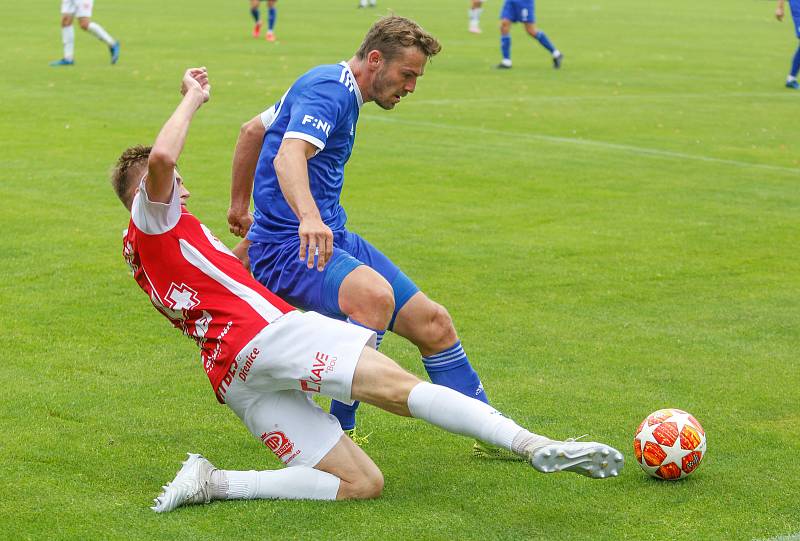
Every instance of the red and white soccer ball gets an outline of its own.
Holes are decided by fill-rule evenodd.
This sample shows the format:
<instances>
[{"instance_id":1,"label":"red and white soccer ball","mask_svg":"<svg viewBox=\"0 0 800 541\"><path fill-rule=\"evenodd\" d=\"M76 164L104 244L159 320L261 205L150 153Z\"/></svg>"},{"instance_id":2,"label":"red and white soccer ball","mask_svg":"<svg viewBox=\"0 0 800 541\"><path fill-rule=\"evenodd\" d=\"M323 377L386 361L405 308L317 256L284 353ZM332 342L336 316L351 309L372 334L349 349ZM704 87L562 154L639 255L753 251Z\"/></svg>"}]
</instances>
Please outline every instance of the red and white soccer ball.
<instances>
[{"instance_id":1,"label":"red and white soccer ball","mask_svg":"<svg viewBox=\"0 0 800 541\"><path fill-rule=\"evenodd\" d=\"M697 469L706 452L706 435L700 423L689 413L676 409L663 409L650 414L639 426L633 442L635 455L638 463L647 474L660 479L672 480L683 479Z\"/></svg>"}]
</instances>

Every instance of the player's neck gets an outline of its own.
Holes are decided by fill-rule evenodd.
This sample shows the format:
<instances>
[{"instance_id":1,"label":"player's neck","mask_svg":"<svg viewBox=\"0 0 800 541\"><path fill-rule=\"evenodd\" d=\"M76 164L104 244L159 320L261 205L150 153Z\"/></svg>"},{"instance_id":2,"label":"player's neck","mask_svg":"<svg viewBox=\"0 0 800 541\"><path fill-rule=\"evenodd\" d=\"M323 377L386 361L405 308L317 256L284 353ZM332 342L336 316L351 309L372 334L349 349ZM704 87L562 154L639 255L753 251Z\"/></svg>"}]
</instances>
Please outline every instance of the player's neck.
<instances>
[{"instance_id":1,"label":"player's neck","mask_svg":"<svg viewBox=\"0 0 800 541\"><path fill-rule=\"evenodd\" d=\"M374 100L373 98L369 91L368 91L371 85L371 73L366 68L366 61L359 59L354 55L347 63L359 88L360 93L364 104Z\"/></svg>"}]
</instances>

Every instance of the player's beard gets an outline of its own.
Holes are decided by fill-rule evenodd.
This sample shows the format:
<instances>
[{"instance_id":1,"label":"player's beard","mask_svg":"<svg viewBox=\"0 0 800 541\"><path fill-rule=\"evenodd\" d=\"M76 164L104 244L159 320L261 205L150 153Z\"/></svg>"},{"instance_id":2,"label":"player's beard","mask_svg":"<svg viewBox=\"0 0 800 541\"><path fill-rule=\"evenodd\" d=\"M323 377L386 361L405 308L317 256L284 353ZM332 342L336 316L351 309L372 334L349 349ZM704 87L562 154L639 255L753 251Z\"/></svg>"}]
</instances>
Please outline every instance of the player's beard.
<instances>
[{"instance_id":1,"label":"player's beard","mask_svg":"<svg viewBox=\"0 0 800 541\"><path fill-rule=\"evenodd\" d=\"M390 100L395 96L395 93L391 93L390 89L391 85L383 71L376 73L373 85L373 94L375 103L384 110L390 110L397 104ZM397 95L402 94L399 91Z\"/></svg>"}]
</instances>

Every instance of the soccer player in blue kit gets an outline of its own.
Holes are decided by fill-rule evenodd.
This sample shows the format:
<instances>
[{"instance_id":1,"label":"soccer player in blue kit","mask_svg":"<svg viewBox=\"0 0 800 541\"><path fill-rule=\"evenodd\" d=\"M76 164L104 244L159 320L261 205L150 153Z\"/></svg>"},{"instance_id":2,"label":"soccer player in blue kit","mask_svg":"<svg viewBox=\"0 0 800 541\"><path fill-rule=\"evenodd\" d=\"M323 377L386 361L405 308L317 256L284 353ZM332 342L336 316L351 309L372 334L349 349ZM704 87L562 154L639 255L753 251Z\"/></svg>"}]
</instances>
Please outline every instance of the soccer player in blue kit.
<instances>
[{"instance_id":1,"label":"soccer player in blue kit","mask_svg":"<svg viewBox=\"0 0 800 541\"><path fill-rule=\"evenodd\" d=\"M277 16L276 4L277 0L267 0L268 26L265 36L267 41L275 41L274 28ZM262 0L250 0L251 14L255 22L255 25L253 31L253 38L259 38L262 25L260 11L260 4Z\"/></svg>"},{"instance_id":2,"label":"soccer player in blue kit","mask_svg":"<svg viewBox=\"0 0 800 541\"><path fill-rule=\"evenodd\" d=\"M785 87L793 89L800 89L800 84L797 79L798 73L800 70L800 46L799 44L792 61L790 73L787 76ZM789 0L789 4L794 24L796 36L800 39L800 0ZM785 13L784 10L785 0L778 0L778 4L775 13L777 20L782 21Z\"/></svg>"},{"instance_id":3,"label":"soccer player in blue kit","mask_svg":"<svg viewBox=\"0 0 800 541\"><path fill-rule=\"evenodd\" d=\"M418 78L422 76L428 59L441 51L440 43L412 20L394 15L379 19L368 32L360 48L349 61L316 67L299 78L277 103L242 126L233 161L231 203L227 216L231 232L252 242L248 254L252 272L259 281L293 305L374 330L379 343L387 329L412 341L418 348L431 381L488 403L481 381L468 360L447 310L427 297L389 258L345 226L347 216L340 202L345 165L352 152L361 105L371 101L389 111L408 94L414 92ZM330 411L353 436L357 402L350 406L334 400ZM514 458L501 450L476 441L473 451L476 456L491 458ZM251 193L256 213L249 214Z\"/></svg>"},{"instance_id":4,"label":"soccer player in blue kit","mask_svg":"<svg viewBox=\"0 0 800 541\"><path fill-rule=\"evenodd\" d=\"M508 69L512 68L511 53L511 40L510 31L512 23L520 22L524 24L527 33L538 41L546 49L551 53L554 68L560 68L563 60L563 54L553 45L549 39L536 25L534 0L505 0L500 16L501 22L500 30L501 34L501 44L502 62L496 66L500 69Z\"/></svg>"}]
</instances>

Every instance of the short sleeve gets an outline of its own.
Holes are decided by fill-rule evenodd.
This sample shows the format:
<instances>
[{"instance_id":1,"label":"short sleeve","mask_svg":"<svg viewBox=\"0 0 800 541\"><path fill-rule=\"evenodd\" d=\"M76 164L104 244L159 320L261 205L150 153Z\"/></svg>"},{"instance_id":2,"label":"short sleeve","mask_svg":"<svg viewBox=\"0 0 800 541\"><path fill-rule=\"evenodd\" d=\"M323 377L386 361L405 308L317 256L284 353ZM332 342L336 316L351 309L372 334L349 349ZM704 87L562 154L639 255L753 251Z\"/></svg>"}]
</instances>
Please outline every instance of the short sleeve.
<instances>
[{"instance_id":1,"label":"short sleeve","mask_svg":"<svg viewBox=\"0 0 800 541\"><path fill-rule=\"evenodd\" d=\"M352 102L352 98L349 88L337 80L323 80L308 86L296 100L291 109L289 121L284 135L284 139L288 138L305 140L315 146L320 150L324 149L329 136L340 122L346 119L346 113Z\"/></svg>"},{"instance_id":2,"label":"short sleeve","mask_svg":"<svg viewBox=\"0 0 800 541\"><path fill-rule=\"evenodd\" d=\"M134 198L131 209L132 219L137 228L146 234L153 235L166 233L178 224L181 214L180 196L176 178L173 173L173 186L171 198L169 203L151 202L146 191L146 176L141 179L138 192Z\"/></svg>"}]
</instances>

